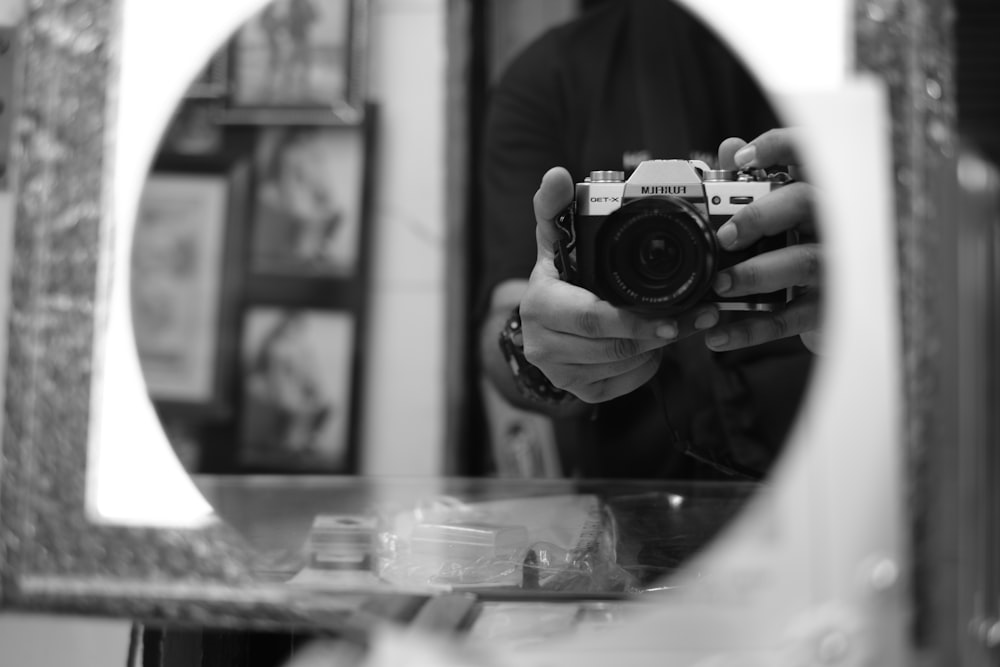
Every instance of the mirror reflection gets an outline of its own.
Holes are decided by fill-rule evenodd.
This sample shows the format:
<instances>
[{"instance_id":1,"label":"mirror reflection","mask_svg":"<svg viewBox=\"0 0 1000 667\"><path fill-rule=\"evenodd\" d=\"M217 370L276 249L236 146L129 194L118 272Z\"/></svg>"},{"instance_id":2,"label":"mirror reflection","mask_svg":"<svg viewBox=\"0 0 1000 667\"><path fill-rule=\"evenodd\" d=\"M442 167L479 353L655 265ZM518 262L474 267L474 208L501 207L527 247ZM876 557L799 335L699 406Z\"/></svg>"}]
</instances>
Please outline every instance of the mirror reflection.
<instances>
[{"instance_id":1,"label":"mirror reflection","mask_svg":"<svg viewBox=\"0 0 1000 667\"><path fill-rule=\"evenodd\" d=\"M134 328L147 387L172 445L217 510L257 549L260 579L337 590L473 591L483 599L574 596L590 601L651 592L713 538L765 484L803 399L818 341L821 252L794 138L739 60L680 5L650 0L619 2L473 3L474 21L447 37L455 53L472 54L469 78L443 80L445 3L420 9L390 0L275 0L239 29L192 83L164 136L143 193L132 256ZM446 131L443 108L449 112L465 119L466 135ZM441 387L445 376L462 386Z\"/></svg>"}]
</instances>

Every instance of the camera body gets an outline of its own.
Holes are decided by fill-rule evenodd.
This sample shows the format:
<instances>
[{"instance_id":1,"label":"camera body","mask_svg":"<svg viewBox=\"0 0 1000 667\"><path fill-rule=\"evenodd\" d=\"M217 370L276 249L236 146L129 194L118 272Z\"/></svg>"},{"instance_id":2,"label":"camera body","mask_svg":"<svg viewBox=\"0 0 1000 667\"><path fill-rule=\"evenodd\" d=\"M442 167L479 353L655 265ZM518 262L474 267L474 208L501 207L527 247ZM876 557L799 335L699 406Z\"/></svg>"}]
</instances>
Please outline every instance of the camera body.
<instances>
[{"instance_id":1,"label":"camera body","mask_svg":"<svg viewBox=\"0 0 1000 667\"><path fill-rule=\"evenodd\" d=\"M642 161L626 181L622 171L595 171L583 182L576 184L575 200L556 222L561 234L556 246L557 264L563 279L583 287L616 306L651 314L675 316L703 302L715 303L723 311L774 311L788 302L787 290L728 299L718 297L711 289L717 272L761 253L788 245L787 234L765 238L746 250L730 252L720 248L715 233L734 213L789 181L788 175L713 170L702 161L673 159Z\"/></svg>"}]
</instances>

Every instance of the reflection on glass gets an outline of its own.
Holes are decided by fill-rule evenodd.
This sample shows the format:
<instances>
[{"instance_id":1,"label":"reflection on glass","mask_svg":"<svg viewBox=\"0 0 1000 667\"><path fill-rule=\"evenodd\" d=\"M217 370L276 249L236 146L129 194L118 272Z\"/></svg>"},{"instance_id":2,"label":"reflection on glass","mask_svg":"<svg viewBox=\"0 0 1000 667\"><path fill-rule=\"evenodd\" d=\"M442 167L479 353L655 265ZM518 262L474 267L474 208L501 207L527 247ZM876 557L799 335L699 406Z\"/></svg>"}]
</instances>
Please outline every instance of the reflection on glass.
<instances>
[{"instance_id":1,"label":"reflection on glass","mask_svg":"<svg viewBox=\"0 0 1000 667\"><path fill-rule=\"evenodd\" d=\"M191 472L285 472L350 473L357 472L360 354L365 338L369 293L367 259L372 214L367 199L375 113L362 114L357 76L365 64L356 54L368 43L363 0L284 0L271 4L243 25L212 57L181 99L161 142L144 192L134 241L132 298L135 330L145 379L167 434Z\"/></svg>"},{"instance_id":2,"label":"reflection on glass","mask_svg":"<svg viewBox=\"0 0 1000 667\"><path fill-rule=\"evenodd\" d=\"M661 590L663 578L677 570L736 514L757 488L747 483L716 485L638 481L501 480L488 478L448 478L435 480L402 478L301 478L294 484L282 479L211 477L196 480L215 508L254 545L258 555L252 568L260 581L318 588L329 591L404 590L429 595L450 591L466 591L488 599L616 599Z\"/></svg>"},{"instance_id":3,"label":"reflection on glass","mask_svg":"<svg viewBox=\"0 0 1000 667\"><path fill-rule=\"evenodd\" d=\"M623 271L607 262L639 266L632 276L644 289L661 277L676 279L683 256L707 276L680 309L624 308L620 321L649 327L638 360L616 365L615 376L648 366L642 382L593 406L553 416L523 393L507 393L489 376L487 424L471 429L462 447L491 450L493 463L443 480L356 478L364 445L358 424L364 352L403 358L437 343L399 331L392 349L367 350L371 227L390 224L372 214L368 195L384 197L370 171L375 105L362 116L344 116L343 104L361 110L349 81L357 63L346 54L360 38L351 17L359 1L276 2L257 15L215 56L178 107L149 177L133 253L135 329L149 390L174 445L217 512L238 530L255 552L251 575L256 583L335 592L403 590L425 597L459 590L501 603L569 597L581 602L572 624L620 615L597 604L655 591L733 518L765 480L797 412L813 357L797 336L734 350L719 342L702 325L760 322L786 308L787 284L771 284L767 300L754 293L724 295L719 272L816 240L810 220L795 230L771 228L765 241L723 248L729 217L779 190L802 194L804 184L786 181L787 164L738 163L737 145L718 154L725 137L751 138L780 123L753 80L705 28L674 6L643 0L604 4L524 50L495 89L489 117L471 119L484 135L483 189L466 237L484 241L468 284L476 303L465 340L451 342L449 353L474 355L481 334L489 355L501 355L497 340L538 254L532 198L546 169L561 164L585 197L561 262L586 276L554 275L556 292L598 292ZM600 56L611 90L576 80L572 108L535 75L591 67L593 53L576 62L558 62L593 29L612 50ZM615 229L634 198L660 207L636 223L636 239ZM514 607L493 607L476 632L497 637L499 618L513 618ZM507 479L506 459L525 477L561 471L562 479ZM423 390L440 376L413 378L400 371L397 381ZM393 420L407 406L379 402L379 420ZM691 68L663 69L681 47ZM528 110L513 103L528 91L540 107ZM628 347L628 323L609 347ZM511 365L502 359L499 371L510 379ZM185 329L179 311L196 321ZM324 11L340 17L324 24Z\"/></svg>"},{"instance_id":4,"label":"reflection on glass","mask_svg":"<svg viewBox=\"0 0 1000 667\"><path fill-rule=\"evenodd\" d=\"M555 457L564 476L635 477L694 480L763 480L779 456L806 387L813 357L805 336L817 327L820 247L816 241L809 184L791 181L795 137L785 130L763 136L782 124L756 82L712 32L677 5L650 0L600 4L591 11L545 35L515 56L493 90L483 132L482 196L478 210L479 266L480 359L491 388L501 399L487 403L492 432L510 449L529 443L552 454L496 457L521 469ZM554 435L525 434L523 413L511 413L510 406L556 418ZM557 165L569 173L548 172Z\"/></svg>"}]
</instances>

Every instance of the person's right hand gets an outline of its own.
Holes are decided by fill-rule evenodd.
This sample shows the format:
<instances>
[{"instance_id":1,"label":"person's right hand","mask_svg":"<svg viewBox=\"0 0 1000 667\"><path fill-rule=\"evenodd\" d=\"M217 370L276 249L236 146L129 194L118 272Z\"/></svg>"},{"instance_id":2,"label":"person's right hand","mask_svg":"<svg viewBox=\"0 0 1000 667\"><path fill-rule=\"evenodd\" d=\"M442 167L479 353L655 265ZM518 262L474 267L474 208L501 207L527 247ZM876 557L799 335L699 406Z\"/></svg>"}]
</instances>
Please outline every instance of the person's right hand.
<instances>
[{"instance_id":1,"label":"person's right hand","mask_svg":"<svg viewBox=\"0 0 1000 667\"><path fill-rule=\"evenodd\" d=\"M554 245L558 238L555 220L574 198L574 184L567 170L557 166L545 174L533 201L536 220L537 259L526 291L520 303L525 358L541 370L556 387L566 390L588 403L599 403L630 393L647 382L657 372L663 347L695 332L710 328L718 322L718 311L714 305L704 304L677 318L656 318L617 308L587 290L561 280L555 264Z\"/></svg>"}]
</instances>

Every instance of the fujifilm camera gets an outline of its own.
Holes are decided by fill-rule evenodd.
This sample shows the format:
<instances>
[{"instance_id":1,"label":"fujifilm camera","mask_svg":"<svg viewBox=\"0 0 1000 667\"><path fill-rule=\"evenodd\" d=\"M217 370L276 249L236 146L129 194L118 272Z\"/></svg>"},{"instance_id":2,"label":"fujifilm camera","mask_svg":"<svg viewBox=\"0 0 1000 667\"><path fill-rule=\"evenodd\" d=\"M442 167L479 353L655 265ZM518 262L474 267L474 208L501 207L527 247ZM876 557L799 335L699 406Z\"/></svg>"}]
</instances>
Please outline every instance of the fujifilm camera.
<instances>
[{"instance_id":1,"label":"fujifilm camera","mask_svg":"<svg viewBox=\"0 0 1000 667\"><path fill-rule=\"evenodd\" d=\"M585 288L614 305L641 312L673 316L704 302L715 303L723 311L772 311L787 303L786 291L727 299L718 297L711 289L717 272L756 255L788 244L787 235L766 237L749 249L733 252L724 251L717 242L716 230L739 210L791 180L786 173L742 172L712 169L703 161L671 159L642 161L626 181L622 171L594 171L584 182L575 184L575 200L557 221L561 236L556 245L557 264L563 279Z\"/></svg>"}]
</instances>

